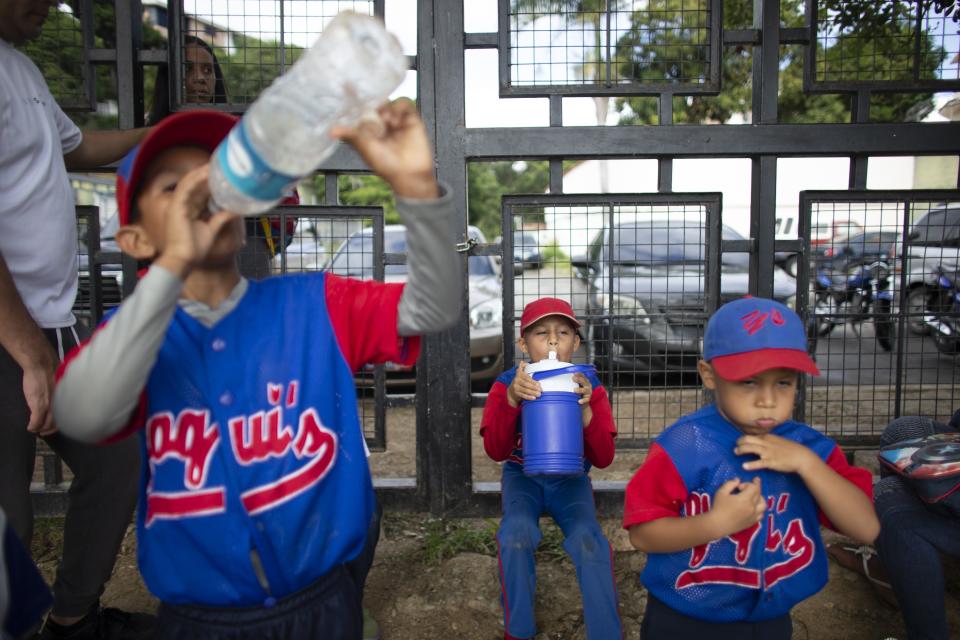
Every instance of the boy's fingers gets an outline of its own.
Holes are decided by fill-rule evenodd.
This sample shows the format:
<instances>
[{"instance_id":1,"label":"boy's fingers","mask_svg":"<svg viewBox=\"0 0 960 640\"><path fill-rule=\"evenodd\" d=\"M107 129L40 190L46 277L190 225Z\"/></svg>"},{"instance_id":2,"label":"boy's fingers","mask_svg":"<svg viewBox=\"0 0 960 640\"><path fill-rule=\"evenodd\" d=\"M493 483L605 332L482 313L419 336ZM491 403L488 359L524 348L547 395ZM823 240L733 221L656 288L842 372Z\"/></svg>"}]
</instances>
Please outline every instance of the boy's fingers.
<instances>
[{"instance_id":1,"label":"boy's fingers","mask_svg":"<svg viewBox=\"0 0 960 640\"><path fill-rule=\"evenodd\" d=\"M232 221L240 216L234 213L226 211L221 211L212 215L207 222L211 230L214 237L220 233L224 227Z\"/></svg>"},{"instance_id":2,"label":"boy's fingers","mask_svg":"<svg viewBox=\"0 0 960 640\"><path fill-rule=\"evenodd\" d=\"M414 102L407 97L402 97L387 103L380 108L379 112L384 119L395 125L400 123L412 114L416 114L417 110Z\"/></svg>"},{"instance_id":3,"label":"boy's fingers","mask_svg":"<svg viewBox=\"0 0 960 640\"><path fill-rule=\"evenodd\" d=\"M344 125L338 125L333 127L332 127L329 133L330 137L339 140L349 143L356 134L355 128Z\"/></svg>"},{"instance_id":4,"label":"boy's fingers","mask_svg":"<svg viewBox=\"0 0 960 640\"><path fill-rule=\"evenodd\" d=\"M735 478L725 482L721 485L717 491L717 493L727 494L731 494L740 484L739 478Z\"/></svg>"},{"instance_id":5,"label":"boy's fingers","mask_svg":"<svg viewBox=\"0 0 960 640\"><path fill-rule=\"evenodd\" d=\"M763 450L764 446L760 443L745 442L747 443L740 443L735 447L734 452L735 454L740 455L752 454L757 455Z\"/></svg>"},{"instance_id":6,"label":"boy's fingers","mask_svg":"<svg viewBox=\"0 0 960 640\"><path fill-rule=\"evenodd\" d=\"M210 195L208 183L209 165L205 164L192 170L180 178L173 196L173 203L181 206L189 219L195 219L201 217L206 211Z\"/></svg>"}]
</instances>

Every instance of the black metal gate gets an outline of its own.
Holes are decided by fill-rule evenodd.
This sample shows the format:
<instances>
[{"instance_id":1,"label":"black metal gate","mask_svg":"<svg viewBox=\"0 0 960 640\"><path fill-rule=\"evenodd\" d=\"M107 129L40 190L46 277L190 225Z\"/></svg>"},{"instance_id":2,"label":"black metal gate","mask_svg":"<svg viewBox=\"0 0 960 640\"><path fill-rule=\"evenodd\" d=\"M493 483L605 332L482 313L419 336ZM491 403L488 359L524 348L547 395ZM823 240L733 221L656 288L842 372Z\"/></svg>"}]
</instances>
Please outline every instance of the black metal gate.
<instances>
[{"instance_id":1,"label":"black metal gate","mask_svg":"<svg viewBox=\"0 0 960 640\"><path fill-rule=\"evenodd\" d=\"M722 278L722 256L745 252L744 277L748 293L781 297L778 254L798 255L802 272L810 259L811 199L800 208L798 238L777 238L777 163L792 157L849 158L847 188L864 191L872 159L881 156L958 156L960 124L890 121L879 116L891 91L901 94L960 89L955 38L945 36L949 18L924 12L919 1L895 24L904 31L890 42L910 44L881 69L858 47L879 32L843 23L845 2L756 0L751 3L715 0L631 0L588 3L498 0L499 30L467 32L464 27L465 1L416 0L416 55L411 57L419 106L435 146L438 177L457 195L460 233L451 240L473 256L499 255L504 271L504 320L505 362L511 362L518 274L513 274L515 219L526 207L596 206L606 221L580 230L586 255L593 230L608 229L608 247L616 247L617 210L663 206L676 227L675 208L695 210L706 222L702 247L707 277ZM497 485L476 480L477 446L473 417L484 398L471 387L471 306L465 277L462 322L450 331L426 338L416 372L416 394L394 400L392 394L374 391L376 412L415 400L415 477L381 478L378 487L386 504L452 515L491 513L498 509ZM163 49L144 46L141 2L77 0L70 3L72 18L57 21L58 28L75 28L77 45L83 53L76 81L57 95L81 108L94 109L103 75L112 78L116 99L116 125L125 128L143 124L145 69L168 67L171 107L182 108L183 57L180 45ZM468 182L469 164L505 160L546 161L550 198L505 199L501 245L468 244ZM722 237L718 197L673 193L678 162L702 158L744 158L750 165L749 225L742 238ZM499 55L499 95L510 99L542 98L549 126L467 127L465 58L485 50ZM609 360L608 379L618 397L637 397L638 377L615 363L617 357L639 342L617 338L621 320L637 327L637 306L623 299L614 308L615 283L608 277L606 294L595 281L596 304L607 294L610 304L581 307L590 321L590 356ZM657 165L656 179L649 195L575 197L565 194L565 163L599 159L648 159ZM297 3L278 1L269 11L280 19L270 49L249 50L251 67L284 71L299 53L285 38L307 24L296 8L314 4L334 14L341 4L314 0ZM792 60L804 61L802 101L828 94L846 95L845 113L830 122L806 123L802 116L811 105L792 110L779 99L781 83ZM564 112L572 99L635 97L634 126L564 126ZM665 320L679 334L693 332L721 299L722 288L705 287L703 298L644 310L649 319ZM748 84L748 124L723 124L687 113ZM340 208L338 178L366 171L355 153L343 146L320 168L326 204ZM194 20L179 1L171 1L163 19L168 42L180 44L187 33L213 38L232 35ZM874 413L867 431L856 417L853 428L843 421L839 435L854 444L869 441L884 416L926 407L907 401L907 386L898 381L892 389L896 411ZM629 458L617 479L596 481L601 506L618 511L623 484L637 458ZM253 71L224 109L241 112L264 86ZM695 406L701 399L668 380L660 383L672 407ZM646 416L647 423L632 423L622 444L641 446L660 428ZM913 342L898 343L894 378L901 380ZM936 382L938 404L957 404L956 386ZM94 30L94 8L107 8L113 17L111 28ZM387 0L348 4L382 16L389 7ZM794 295L803 311L809 275L800 272ZM296 216L343 216L343 209L310 212L298 207ZM574 46L562 38L575 32L590 34L591 42ZM680 355L680 378L694 350L688 346ZM808 419L833 418L815 406L806 410ZM927 41L940 33L934 48L944 54L931 57ZM910 192L899 192L886 201L911 201ZM630 400L631 420L641 413L641 403ZM535 31L558 36L543 46ZM225 41L215 45L228 52L239 44ZM724 68L726 61L736 61L737 75ZM955 190L936 198L955 202ZM899 325L911 317L900 313Z\"/></svg>"}]
</instances>

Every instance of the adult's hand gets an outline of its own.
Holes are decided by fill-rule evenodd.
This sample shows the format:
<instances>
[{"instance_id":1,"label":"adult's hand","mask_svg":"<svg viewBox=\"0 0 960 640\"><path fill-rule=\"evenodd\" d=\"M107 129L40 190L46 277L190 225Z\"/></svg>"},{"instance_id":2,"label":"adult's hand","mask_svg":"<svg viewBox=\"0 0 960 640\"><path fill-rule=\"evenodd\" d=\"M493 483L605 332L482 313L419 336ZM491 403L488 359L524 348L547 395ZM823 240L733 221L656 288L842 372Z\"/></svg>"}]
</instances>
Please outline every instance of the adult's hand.
<instances>
[{"instance_id":1,"label":"adult's hand","mask_svg":"<svg viewBox=\"0 0 960 640\"><path fill-rule=\"evenodd\" d=\"M23 391L30 414L27 430L40 436L47 436L57 432L56 427L53 422L52 409L51 405L54 385L54 372L52 367L37 366L23 370Z\"/></svg>"},{"instance_id":2,"label":"adult's hand","mask_svg":"<svg viewBox=\"0 0 960 640\"><path fill-rule=\"evenodd\" d=\"M30 315L17 290L5 260L0 255L0 344L20 367L23 372L23 392L31 414L26 429L41 436L55 432L50 408L54 378L54 372L58 359L42 330Z\"/></svg>"}]
</instances>

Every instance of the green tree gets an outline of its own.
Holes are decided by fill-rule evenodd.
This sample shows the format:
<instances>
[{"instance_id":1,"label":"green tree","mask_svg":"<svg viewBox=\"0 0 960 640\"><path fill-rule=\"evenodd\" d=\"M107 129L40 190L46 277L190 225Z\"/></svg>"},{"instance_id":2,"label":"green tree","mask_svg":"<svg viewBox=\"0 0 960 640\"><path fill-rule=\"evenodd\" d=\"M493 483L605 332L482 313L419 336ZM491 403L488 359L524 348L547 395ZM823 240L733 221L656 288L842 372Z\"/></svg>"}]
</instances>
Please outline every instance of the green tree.
<instances>
[{"instance_id":1,"label":"green tree","mask_svg":"<svg viewBox=\"0 0 960 640\"><path fill-rule=\"evenodd\" d=\"M38 66L56 100L79 126L87 128L116 128L117 122L115 116L85 110L88 98L84 81L82 21L89 19L80 13L80 3L74 0L67 3L71 10L54 9L50 14L39 37L23 46L23 50ZM112 4L94 3L92 19L94 26L94 46L98 48L113 48L115 44L115 20ZM95 74L94 86L96 103L100 104L117 103L117 85L114 67L107 65L91 65L87 71ZM165 46L163 37L149 25L144 25L143 42L145 47Z\"/></svg>"},{"instance_id":2,"label":"green tree","mask_svg":"<svg viewBox=\"0 0 960 640\"><path fill-rule=\"evenodd\" d=\"M501 201L503 194L544 193L549 185L549 163L545 161L523 162L499 161L501 162L477 162L468 164L468 206L469 222L479 228L489 240L501 234Z\"/></svg>"},{"instance_id":3,"label":"green tree","mask_svg":"<svg viewBox=\"0 0 960 640\"><path fill-rule=\"evenodd\" d=\"M645 9L634 12L631 28L617 41L617 56L621 63L621 75L643 82L668 82L680 80L690 83L705 81L708 68L707 47L703 41L708 25L707 0L692 3L688 0L651 0ZM721 73L721 93L716 96L693 96L676 98L674 104L673 123L725 122L734 115L747 113L750 109L752 70L750 50L741 46L724 51ZM658 124L658 117L656 101L634 98L620 98L617 103L621 124ZM752 0L725 0L724 7L724 23L738 25L749 24L752 19ZM791 8L785 3L784 12Z\"/></svg>"},{"instance_id":4,"label":"green tree","mask_svg":"<svg viewBox=\"0 0 960 640\"><path fill-rule=\"evenodd\" d=\"M695 76L706 62L695 43L695 32L703 26L682 17L684 13L702 14L689 11L689 0L652 0L645 10L635 11L632 27L617 43L618 58L627 61L621 65L624 76L629 72L640 81L669 81L684 66L692 71L683 71L683 77ZM910 26L896 21L867 38L858 32L858 37L839 41L826 49L819 44L817 54L827 69L842 68L846 79L885 79L884 70L902 65L905 58L912 60L912 39L903 37ZM717 96L691 96L674 100L674 123L724 122L737 114L749 114L752 107L752 64L749 49L736 47L723 50L721 93ZM785 47L781 55L778 112L780 121L785 123L846 122L851 118L849 96L833 94L808 94L803 92L803 55L800 47ZM871 119L878 121L903 121L909 110L919 102L931 100L930 94L877 93L871 97ZM657 122L656 104L648 99L624 98L617 101L621 124L653 124ZM746 24L752 20L752 0L725 0L725 23ZM921 68L925 69L924 77L931 78L944 53L929 36L923 39L924 50ZM802 24L803 3L792 1L781 4L782 22L788 25Z\"/></svg>"},{"instance_id":5,"label":"green tree","mask_svg":"<svg viewBox=\"0 0 960 640\"><path fill-rule=\"evenodd\" d=\"M830 17L832 23L841 30L856 31L862 35L875 33L884 34L891 24L915 21L918 2L923 16L940 15L960 23L960 4L955 0L820 0L820 6Z\"/></svg>"},{"instance_id":6,"label":"green tree","mask_svg":"<svg viewBox=\"0 0 960 640\"><path fill-rule=\"evenodd\" d=\"M375 175L355 174L348 174L338 176L338 201L340 205L357 206L378 206L383 207L385 224L396 224L401 222L397 209L394 195L388 184L382 179ZM318 174L311 180L301 184L301 189L305 187L312 189L319 204L325 201L326 184L324 175Z\"/></svg>"},{"instance_id":7,"label":"green tree","mask_svg":"<svg viewBox=\"0 0 960 640\"><path fill-rule=\"evenodd\" d=\"M623 3L619 0L513 0L511 7L513 14L518 16L518 27L522 28L539 18L554 14L562 15L568 27L578 27L581 32L588 33L592 36L592 44L578 68L581 77L585 82L599 84L616 82L618 75L618 66L611 65L610 77L608 77L603 38L606 31L606 17L609 13L617 11ZM605 124L609 108L610 96L593 96L598 126Z\"/></svg>"},{"instance_id":8,"label":"green tree","mask_svg":"<svg viewBox=\"0 0 960 640\"><path fill-rule=\"evenodd\" d=\"M287 44L284 52L280 43L273 41L266 41L240 34L234 34L233 53L217 50L217 56L221 63L228 93L232 102L251 102L282 73L281 59L287 69L296 61L303 52L302 48Z\"/></svg>"}]
</instances>

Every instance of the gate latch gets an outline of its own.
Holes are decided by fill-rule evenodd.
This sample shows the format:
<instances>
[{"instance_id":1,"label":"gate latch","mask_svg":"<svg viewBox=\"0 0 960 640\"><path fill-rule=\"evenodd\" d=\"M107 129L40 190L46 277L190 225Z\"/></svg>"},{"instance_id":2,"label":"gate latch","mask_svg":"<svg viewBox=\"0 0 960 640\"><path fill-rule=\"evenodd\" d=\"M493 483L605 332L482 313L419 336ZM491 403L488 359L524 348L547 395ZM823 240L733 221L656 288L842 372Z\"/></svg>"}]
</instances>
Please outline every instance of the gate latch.
<instances>
[{"instance_id":1,"label":"gate latch","mask_svg":"<svg viewBox=\"0 0 960 640\"><path fill-rule=\"evenodd\" d=\"M474 237L469 237L465 242L457 243L456 247L456 251L461 253L465 253L469 252L472 248L478 244L478 242Z\"/></svg>"}]
</instances>

